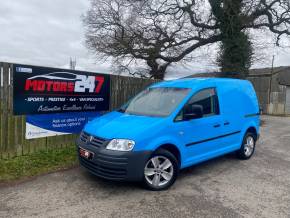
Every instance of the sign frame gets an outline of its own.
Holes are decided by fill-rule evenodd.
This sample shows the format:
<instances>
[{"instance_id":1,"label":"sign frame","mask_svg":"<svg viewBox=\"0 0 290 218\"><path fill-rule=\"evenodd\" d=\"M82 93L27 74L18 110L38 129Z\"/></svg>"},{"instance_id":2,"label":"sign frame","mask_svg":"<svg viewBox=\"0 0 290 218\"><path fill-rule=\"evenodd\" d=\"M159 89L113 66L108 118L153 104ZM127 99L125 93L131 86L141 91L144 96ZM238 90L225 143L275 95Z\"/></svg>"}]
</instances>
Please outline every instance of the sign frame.
<instances>
[{"instance_id":1,"label":"sign frame","mask_svg":"<svg viewBox=\"0 0 290 218\"><path fill-rule=\"evenodd\" d=\"M85 112L108 111L110 107L110 81L111 79L109 74L103 74L84 71L35 66L18 64L13 64L13 115L20 115L45 114L75 112Z\"/></svg>"}]
</instances>

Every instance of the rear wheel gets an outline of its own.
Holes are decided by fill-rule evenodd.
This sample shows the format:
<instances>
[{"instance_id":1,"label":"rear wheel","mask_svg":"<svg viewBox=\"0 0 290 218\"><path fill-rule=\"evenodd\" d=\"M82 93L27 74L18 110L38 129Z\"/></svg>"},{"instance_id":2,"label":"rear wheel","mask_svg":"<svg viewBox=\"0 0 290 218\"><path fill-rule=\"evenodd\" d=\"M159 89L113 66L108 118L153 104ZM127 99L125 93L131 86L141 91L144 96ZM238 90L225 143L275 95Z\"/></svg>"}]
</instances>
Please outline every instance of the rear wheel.
<instances>
[{"instance_id":1,"label":"rear wheel","mask_svg":"<svg viewBox=\"0 0 290 218\"><path fill-rule=\"evenodd\" d=\"M247 132L244 137L243 142L241 146L240 150L238 150L237 154L240 159L246 160L250 158L254 154L256 142L256 138L255 134L251 133L252 132Z\"/></svg>"},{"instance_id":2,"label":"rear wheel","mask_svg":"<svg viewBox=\"0 0 290 218\"><path fill-rule=\"evenodd\" d=\"M151 190L157 191L162 190L164 190L170 187L175 181L176 180L179 168L178 166L178 162L173 154L168 151L164 149L160 149L155 152L147 162L145 165L144 170L144 176L143 180L145 187Z\"/></svg>"}]
</instances>

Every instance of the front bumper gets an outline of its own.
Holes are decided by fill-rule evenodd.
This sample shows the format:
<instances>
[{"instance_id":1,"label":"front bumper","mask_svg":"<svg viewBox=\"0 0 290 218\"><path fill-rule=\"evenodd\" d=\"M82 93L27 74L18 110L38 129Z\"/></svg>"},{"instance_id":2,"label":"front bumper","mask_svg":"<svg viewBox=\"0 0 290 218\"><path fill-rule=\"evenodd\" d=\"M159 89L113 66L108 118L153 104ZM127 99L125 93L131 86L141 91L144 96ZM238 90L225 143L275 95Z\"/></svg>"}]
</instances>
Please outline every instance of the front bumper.
<instances>
[{"instance_id":1,"label":"front bumper","mask_svg":"<svg viewBox=\"0 0 290 218\"><path fill-rule=\"evenodd\" d=\"M85 168L93 174L99 177L106 179L120 181L141 181L143 177L144 167L147 160L148 160L152 153L151 151L147 151L133 152L135 151L128 152L124 152L108 150L105 148L107 144L106 142L101 146L97 147L89 143L85 143L79 139L76 142L77 146L78 154L80 165ZM80 156L80 148L87 150L94 153L94 157L90 160Z\"/></svg>"}]
</instances>

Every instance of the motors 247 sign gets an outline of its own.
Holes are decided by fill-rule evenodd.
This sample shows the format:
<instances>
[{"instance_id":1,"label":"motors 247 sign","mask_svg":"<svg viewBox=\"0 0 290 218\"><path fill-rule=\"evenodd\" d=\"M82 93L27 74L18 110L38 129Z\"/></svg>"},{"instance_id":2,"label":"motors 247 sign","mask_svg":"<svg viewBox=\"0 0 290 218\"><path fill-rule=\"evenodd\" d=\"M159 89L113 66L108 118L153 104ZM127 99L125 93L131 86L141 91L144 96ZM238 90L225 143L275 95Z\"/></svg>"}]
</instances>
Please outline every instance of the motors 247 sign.
<instances>
[{"instance_id":1,"label":"motors 247 sign","mask_svg":"<svg viewBox=\"0 0 290 218\"><path fill-rule=\"evenodd\" d=\"M51 68L39 67L24 65L14 65L13 74L13 85L14 89L13 108L15 115L28 114L43 114L52 113L73 112L96 111L102 111L109 110L110 84L110 79L109 75L78 71Z\"/></svg>"}]
</instances>

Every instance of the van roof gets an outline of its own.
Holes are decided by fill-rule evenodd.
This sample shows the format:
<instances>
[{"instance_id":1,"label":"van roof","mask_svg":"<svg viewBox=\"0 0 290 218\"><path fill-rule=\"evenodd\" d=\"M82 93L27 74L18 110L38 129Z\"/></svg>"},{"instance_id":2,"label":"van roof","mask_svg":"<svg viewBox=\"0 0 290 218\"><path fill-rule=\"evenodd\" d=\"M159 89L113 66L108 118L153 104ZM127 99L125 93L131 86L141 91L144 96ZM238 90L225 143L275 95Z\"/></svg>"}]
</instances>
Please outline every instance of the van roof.
<instances>
[{"instance_id":1,"label":"van roof","mask_svg":"<svg viewBox=\"0 0 290 218\"><path fill-rule=\"evenodd\" d=\"M173 80L163 81L159 83L157 83L151 86L152 87L167 87L186 88L193 88L197 86L205 86L209 85L210 86L216 83L220 83L218 84L225 83L231 83L236 85L238 83L240 84L244 82L245 80L236 79L226 78L207 78L200 77L196 78L188 78Z\"/></svg>"}]
</instances>

